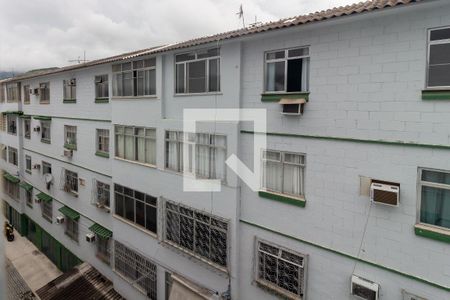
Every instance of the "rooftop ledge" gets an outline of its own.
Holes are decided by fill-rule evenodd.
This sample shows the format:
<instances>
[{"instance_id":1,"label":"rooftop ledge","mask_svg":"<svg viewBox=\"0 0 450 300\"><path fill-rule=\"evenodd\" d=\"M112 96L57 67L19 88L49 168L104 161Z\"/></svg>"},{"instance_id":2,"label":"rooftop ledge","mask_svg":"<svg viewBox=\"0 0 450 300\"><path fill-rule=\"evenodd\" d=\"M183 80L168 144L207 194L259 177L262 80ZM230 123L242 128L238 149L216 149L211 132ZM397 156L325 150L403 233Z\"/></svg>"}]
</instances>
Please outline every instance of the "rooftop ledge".
<instances>
[{"instance_id":1,"label":"rooftop ledge","mask_svg":"<svg viewBox=\"0 0 450 300\"><path fill-rule=\"evenodd\" d=\"M438 90L424 89L426 90L422 90L422 100L450 100L450 89L446 89L444 90L442 89Z\"/></svg>"},{"instance_id":2,"label":"rooftop ledge","mask_svg":"<svg viewBox=\"0 0 450 300\"><path fill-rule=\"evenodd\" d=\"M416 224L414 227L415 233L416 235L428 238L447 243L450 243L450 230L447 230L434 227L426 225L427 224Z\"/></svg>"},{"instance_id":3,"label":"rooftop ledge","mask_svg":"<svg viewBox=\"0 0 450 300\"><path fill-rule=\"evenodd\" d=\"M265 191L260 190L262 191L257 192L260 197L272 200L281 202L287 204L301 207L305 207L306 201L304 198L295 197L273 192Z\"/></svg>"},{"instance_id":4,"label":"rooftop ledge","mask_svg":"<svg viewBox=\"0 0 450 300\"><path fill-rule=\"evenodd\" d=\"M309 92L281 92L277 93L262 93L261 96L261 101L264 102L279 102L282 98L287 99L291 99L302 98L306 100L307 101L309 101Z\"/></svg>"}]
</instances>

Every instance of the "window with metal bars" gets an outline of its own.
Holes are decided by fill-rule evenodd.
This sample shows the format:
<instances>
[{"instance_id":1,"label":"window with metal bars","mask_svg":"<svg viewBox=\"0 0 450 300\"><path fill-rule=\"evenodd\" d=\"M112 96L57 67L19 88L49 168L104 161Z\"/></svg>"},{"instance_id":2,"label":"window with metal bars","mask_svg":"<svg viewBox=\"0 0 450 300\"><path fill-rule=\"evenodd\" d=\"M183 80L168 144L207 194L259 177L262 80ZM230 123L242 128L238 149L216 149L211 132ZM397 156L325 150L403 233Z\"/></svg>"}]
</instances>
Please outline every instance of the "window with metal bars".
<instances>
[{"instance_id":1,"label":"window with metal bars","mask_svg":"<svg viewBox=\"0 0 450 300\"><path fill-rule=\"evenodd\" d=\"M18 164L18 155L17 148L16 148L9 146L8 147L8 159L9 163L10 163L17 166Z\"/></svg>"},{"instance_id":2,"label":"window with metal bars","mask_svg":"<svg viewBox=\"0 0 450 300\"><path fill-rule=\"evenodd\" d=\"M68 148L72 150L76 150L77 146L77 127L75 126L66 125L64 126L65 136L64 147Z\"/></svg>"},{"instance_id":3,"label":"window with metal bars","mask_svg":"<svg viewBox=\"0 0 450 300\"><path fill-rule=\"evenodd\" d=\"M7 180L3 180L4 184L4 189L5 193L15 200L19 200L19 185L16 183L11 182Z\"/></svg>"},{"instance_id":4,"label":"window with metal bars","mask_svg":"<svg viewBox=\"0 0 450 300\"><path fill-rule=\"evenodd\" d=\"M77 220L73 220L67 217L66 216L65 225L65 233L68 237L77 242L78 242L78 238L79 234L77 233L79 232L78 227L78 222Z\"/></svg>"},{"instance_id":5,"label":"window with metal bars","mask_svg":"<svg viewBox=\"0 0 450 300\"><path fill-rule=\"evenodd\" d=\"M52 201L43 201L41 204L41 209L42 217L51 223L52 223L53 209Z\"/></svg>"},{"instance_id":6,"label":"window with metal bars","mask_svg":"<svg viewBox=\"0 0 450 300\"><path fill-rule=\"evenodd\" d=\"M105 75L101 75L95 76L95 95L96 99L108 99L109 97L109 89L108 80L108 76L107 74Z\"/></svg>"},{"instance_id":7,"label":"window with metal bars","mask_svg":"<svg viewBox=\"0 0 450 300\"><path fill-rule=\"evenodd\" d=\"M96 129L97 137L97 151L105 153L109 153L109 130L107 129Z\"/></svg>"},{"instance_id":8,"label":"window with metal bars","mask_svg":"<svg viewBox=\"0 0 450 300\"><path fill-rule=\"evenodd\" d=\"M71 193L75 195L78 195L78 174L72 171L66 169L62 169L63 176L63 191Z\"/></svg>"},{"instance_id":9,"label":"window with metal bars","mask_svg":"<svg viewBox=\"0 0 450 300\"><path fill-rule=\"evenodd\" d=\"M7 102L18 102L20 99L20 83L11 83L6 85L6 90Z\"/></svg>"},{"instance_id":10,"label":"window with metal bars","mask_svg":"<svg viewBox=\"0 0 450 300\"><path fill-rule=\"evenodd\" d=\"M17 116L15 115L7 115L7 132L10 134L16 135L17 133Z\"/></svg>"},{"instance_id":11,"label":"window with metal bars","mask_svg":"<svg viewBox=\"0 0 450 300\"><path fill-rule=\"evenodd\" d=\"M265 241L257 240L256 247L257 262L255 278L257 282L267 288L272 288L276 292L281 293L291 299L303 299L306 289L306 273L307 255L301 254L273 244Z\"/></svg>"},{"instance_id":12,"label":"window with metal bars","mask_svg":"<svg viewBox=\"0 0 450 300\"><path fill-rule=\"evenodd\" d=\"M40 83L39 86L39 95L40 103L49 103L50 101L50 83L48 82L44 82L46 83Z\"/></svg>"},{"instance_id":13,"label":"window with metal bars","mask_svg":"<svg viewBox=\"0 0 450 300\"><path fill-rule=\"evenodd\" d=\"M153 300L157 300L157 265L148 258L134 250L117 241L114 241L114 271L132 282L133 286L146 294L149 299Z\"/></svg>"},{"instance_id":14,"label":"window with metal bars","mask_svg":"<svg viewBox=\"0 0 450 300\"><path fill-rule=\"evenodd\" d=\"M165 228L164 237L165 241L179 247L186 252L190 254L213 263L221 267L227 267L228 257L228 221L224 219L205 212L198 210L167 200L165 202Z\"/></svg>"}]
</instances>

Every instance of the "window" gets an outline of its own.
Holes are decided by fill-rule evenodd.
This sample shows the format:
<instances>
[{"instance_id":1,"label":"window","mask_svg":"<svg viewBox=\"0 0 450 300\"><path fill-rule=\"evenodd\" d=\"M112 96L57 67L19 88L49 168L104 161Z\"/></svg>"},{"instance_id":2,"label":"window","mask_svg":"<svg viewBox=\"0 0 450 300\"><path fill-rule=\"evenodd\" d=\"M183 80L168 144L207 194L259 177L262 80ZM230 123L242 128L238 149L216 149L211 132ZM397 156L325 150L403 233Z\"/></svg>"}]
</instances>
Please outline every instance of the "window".
<instances>
[{"instance_id":1,"label":"window","mask_svg":"<svg viewBox=\"0 0 450 300\"><path fill-rule=\"evenodd\" d=\"M255 277L258 283L268 288L272 288L276 291L284 293L290 298L301 299L306 291L306 274L305 272L307 260L307 256L269 243L258 240L256 252L257 258L257 265Z\"/></svg>"},{"instance_id":2,"label":"window","mask_svg":"<svg viewBox=\"0 0 450 300\"><path fill-rule=\"evenodd\" d=\"M24 100L24 104L29 104L30 102L30 87L29 85L25 85L23 86Z\"/></svg>"},{"instance_id":3,"label":"window","mask_svg":"<svg viewBox=\"0 0 450 300\"><path fill-rule=\"evenodd\" d=\"M113 96L150 96L156 94L156 57L147 59L119 64L112 65L113 77Z\"/></svg>"},{"instance_id":4,"label":"window","mask_svg":"<svg viewBox=\"0 0 450 300\"><path fill-rule=\"evenodd\" d=\"M100 76L95 76L95 95L96 99L108 99L109 97L109 90L108 79L108 75L98 75Z\"/></svg>"},{"instance_id":5,"label":"window","mask_svg":"<svg viewBox=\"0 0 450 300\"><path fill-rule=\"evenodd\" d=\"M155 165L156 163L156 129L150 128L116 125L115 128L116 157L148 164Z\"/></svg>"},{"instance_id":6,"label":"window","mask_svg":"<svg viewBox=\"0 0 450 300\"><path fill-rule=\"evenodd\" d=\"M39 85L39 89L40 103L49 103L50 101L50 83L48 82L44 83L40 83Z\"/></svg>"},{"instance_id":7,"label":"window","mask_svg":"<svg viewBox=\"0 0 450 300\"><path fill-rule=\"evenodd\" d=\"M0 130L2 131L6 131L8 126L7 125L8 121L7 123L7 115L5 114L0 114Z\"/></svg>"},{"instance_id":8,"label":"window","mask_svg":"<svg viewBox=\"0 0 450 300\"><path fill-rule=\"evenodd\" d=\"M98 235L96 235L96 245L97 251L96 256L104 262L108 264L109 264L110 260L110 248L109 250L110 239L108 238L104 238Z\"/></svg>"},{"instance_id":9,"label":"window","mask_svg":"<svg viewBox=\"0 0 450 300\"><path fill-rule=\"evenodd\" d=\"M447 76L450 71L450 28L442 28L440 29L434 29L429 31L428 54L427 87L435 88L444 87L450 87L450 78Z\"/></svg>"},{"instance_id":10,"label":"window","mask_svg":"<svg viewBox=\"0 0 450 300\"><path fill-rule=\"evenodd\" d=\"M28 139L30 139L31 133L31 119L27 118L25 118L23 119L24 125L24 137Z\"/></svg>"},{"instance_id":11,"label":"window","mask_svg":"<svg viewBox=\"0 0 450 300\"><path fill-rule=\"evenodd\" d=\"M3 103L5 100L5 86L4 84L0 84L0 103Z\"/></svg>"},{"instance_id":12,"label":"window","mask_svg":"<svg viewBox=\"0 0 450 300\"><path fill-rule=\"evenodd\" d=\"M95 181L95 194L94 192L95 198L95 203L100 207L104 207L109 208L110 206L110 185L99 181Z\"/></svg>"},{"instance_id":13,"label":"window","mask_svg":"<svg viewBox=\"0 0 450 300\"><path fill-rule=\"evenodd\" d=\"M8 180L3 180L4 184L4 190L8 196L9 195L12 198L16 200L20 199L19 198L19 187L18 183L15 183Z\"/></svg>"},{"instance_id":14,"label":"window","mask_svg":"<svg viewBox=\"0 0 450 300\"><path fill-rule=\"evenodd\" d=\"M71 101L75 101L76 99L76 80L74 77L73 79L67 80L63 80L63 99L64 101L68 100Z\"/></svg>"},{"instance_id":15,"label":"window","mask_svg":"<svg viewBox=\"0 0 450 300\"><path fill-rule=\"evenodd\" d=\"M97 151L100 152L105 153L109 153L109 130L107 129L98 129L96 130L97 136Z\"/></svg>"},{"instance_id":16,"label":"window","mask_svg":"<svg viewBox=\"0 0 450 300\"><path fill-rule=\"evenodd\" d=\"M450 229L450 171L442 171L423 169L419 169L419 173L420 179L419 183L420 191L420 209L419 222L428 225L435 226L447 229Z\"/></svg>"},{"instance_id":17,"label":"window","mask_svg":"<svg viewBox=\"0 0 450 300\"><path fill-rule=\"evenodd\" d=\"M1 156L3 160L7 161L7 146L6 146L2 144L0 144L0 146Z\"/></svg>"},{"instance_id":18,"label":"window","mask_svg":"<svg viewBox=\"0 0 450 300\"><path fill-rule=\"evenodd\" d=\"M43 161L42 162L42 171L43 175L48 174L52 174L52 168L50 163Z\"/></svg>"},{"instance_id":19,"label":"window","mask_svg":"<svg viewBox=\"0 0 450 300\"><path fill-rule=\"evenodd\" d=\"M32 163L31 156L27 155L25 155L25 170L26 172L31 174L32 170L31 171L32 167Z\"/></svg>"},{"instance_id":20,"label":"window","mask_svg":"<svg viewBox=\"0 0 450 300\"><path fill-rule=\"evenodd\" d=\"M10 163L17 166L18 164L18 155L17 148L16 148L9 146L8 147L8 159L9 163Z\"/></svg>"},{"instance_id":21,"label":"window","mask_svg":"<svg viewBox=\"0 0 450 300\"><path fill-rule=\"evenodd\" d=\"M217 47L212 49L202 50L176 55L175 59L176 63L176 85L175 92L179 94L190 93L220 92L220 51Z\"/></svg>"},{"instance_id":22,"label":"window","mask_svg":"<svg viewBox=\"0 0 450 300\"><path fill-rule=\"evenodd\" d=\"M78 127L74 126L65 125L64 128L65 136L64 147L68 149L75 150L77 149L77 128Z\"/></svg>"},{"instance_id":23,"label":"window","mask_svg":"<svg viewBox=\"0 0 450 300\"><path fill-rule=\"evenodd\" d=\"M17 116L15 115L7 115L7 132L10 134L16 135L17 133Z\"/></svg>"},{"instance_id":24,"label":"window","mask_svg":"<svg viewBox=\"0 0 450 300\"><path fill-rule=\"evenodd\" d=\"M303 197L304 193L304 179L305 157L303 154L290 153L278 151L267 150L262 153L263 174L262 175L262 186L265 190L299 197Z\"/></svg>"},{"instance_id":25,"label":"window","mask_svg":"<svg viewBox=\"0 0 450 300\"><path fill-rule=\"evenodd\" d=\"M184 139L183 132L170 131L166 131L166 135L165 139L166 145L166 151L165 164L166 168L179 172L183 172L183 148L186 146L189 152L189 158L188 169L184 171L203 178L221 179L225 180L225 168L226 146L226 136L201 133L186 133L187 145L183 144Z\"/></svg>"},{"instance_id":26,"label":"window","mask_svg":"<svg viewBox=\"0 0 450 300\"><path fill-rule=\"evenodd\" d=\"M51 141L51 133L50 128L51 122L49 121L41 121L41 142L50 143Z\"/></svg>"},{"instance_id":27,"label":"window","mask_svg":"<svg viewBox=\"0 0 450 300\"><path fill-rule=\"evenodd\" d=\"M7 102L18 102L20 98L20 83L10 83L6 85L6 88Z\"/></svg>"},{"instance_id":28,"label":"window","mask_svg":"<svg viewBox=\"0 0 450 300\"><path fill-rule=\"evenodd\" d=\"M120 274L132 282L134 286L145 293L150 300L157 300L157 268L156 264L148 258L121 243L116 240L114 243L114 271Z\"/></svg>"},{"instance_id":29,"label":"window","mask_svg":"<svg viewBox=\"0 0 450 300\"><path fill-rule=\"evenodd\" d=\"M53 208L52 201L42 201L41 204L41 209L42 217L51 223L52 221L52 214L53 216L52 210Z\"/></svg>"},{"instance_id":30,"label":"window","mask_svg":"<svg viewBox=\"0 0 450 300\"><path fill-rule=\"evenodd\" d=\"M290 49L273 51L265 53L265 92L297 92L308 91L309 69L309 47L302 47L300 48L294 48Z\"/></svg>"},{"instance_id":31,"label":"window","mask_svg":"<svg viewBox=\"0 0 450 300\"><path fill-rule=\"evenodd\" d=\"M68 217L65 217L65 234L75 241L78 242L78 221L76 220L74 220Z\"/></svg>"},{"instance_id":32,"label":"window","mask_svg":"<svg viewBox=\"0 0 450 300\"><path fill-rule=\"evenodd\" d=\"M78 193L78 174L69 170L65 169L62 170L62 171L64 175L64 179L63 181L64 185L63 186L63 190L66 192L73 193L71 194L77 195Z\"/></svg>"},{"instance_id":33,"label":"window","mask_svg":"<svg viewBox=\"0 0 450 300\"><path fill-rule=\"evenodd\" d=\"M28 207L32 208L33 206L33 194L31 189L30 191L26 191L26 203Z\"/></svg>"},{"instance_id":34,"label":"window","mask_svg":"<svg viewBox=\"0 0 450 300\"><path fill-rule=\"evenodd\" d=\"M157 198L117 184L114 184L115 190L114 192L115 196L115 214L156 234L157 232Z\"/></svg>"},{"instance_id":35,"label":"window","mask_svg":"<svg viewBox=\"0 0 450 300\"><path fill-rule=\"evenodd\" d=\"M205 212L193 209L171 201L166 200L165 205L165 232L164 237L165 241L172 243L182 248L188 252L214 263L222 267L227 267L228 233L228 221Z\"/></svg>"}]
</instances>

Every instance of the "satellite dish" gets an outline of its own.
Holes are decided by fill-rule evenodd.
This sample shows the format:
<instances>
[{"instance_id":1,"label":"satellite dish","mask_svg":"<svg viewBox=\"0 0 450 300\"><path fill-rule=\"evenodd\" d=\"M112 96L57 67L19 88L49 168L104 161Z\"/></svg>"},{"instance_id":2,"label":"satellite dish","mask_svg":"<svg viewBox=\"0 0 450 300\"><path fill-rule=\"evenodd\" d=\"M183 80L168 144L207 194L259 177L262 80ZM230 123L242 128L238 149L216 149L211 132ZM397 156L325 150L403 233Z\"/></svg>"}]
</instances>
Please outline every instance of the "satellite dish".
<instances>
[{"instance_id":1,"label":"satellite dish","mask_svg":"<svg viewBox=\"0 0 450 300\"><path fill-rule=\"evenodd\" d=\"M48 173L44 175L44 179L47 184L51 183L53 179L53 176L49 173Z\"/></svg>"}]
</instances>

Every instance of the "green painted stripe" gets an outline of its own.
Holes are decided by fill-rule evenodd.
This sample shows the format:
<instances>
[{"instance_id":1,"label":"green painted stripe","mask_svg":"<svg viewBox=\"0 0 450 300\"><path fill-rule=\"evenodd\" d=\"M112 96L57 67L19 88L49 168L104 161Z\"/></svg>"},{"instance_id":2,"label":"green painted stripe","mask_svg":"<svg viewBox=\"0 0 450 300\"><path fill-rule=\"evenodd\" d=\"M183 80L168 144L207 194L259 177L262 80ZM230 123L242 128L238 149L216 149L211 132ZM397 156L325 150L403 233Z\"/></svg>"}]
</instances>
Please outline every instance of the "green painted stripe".
<instances>
[{"instance_id":1,"label":"green painted stripe","mask_svg":"<svg viewBox=\"0 0 450 300\"><path fill-rule=\"evenodd\" d=\"M277 102L281 100L279 99L285 98L289 99L304 98L307 102L309 99L309 93L288 93L290 94L282 93L265 93L261 94L261 101L264 102Z\"/></svg>"},{"instance_id":2,"label":"green painted stripe","mask_svg":"<svg viewBox=\"0 0 450 300\"><path fill-rule=\"evenodd\" d=\"M423 90L422 93L422 100L450 100L450 91L446 90L438 90L434 91L430 90Z\"/></svg>"},{"instance_id":3,"label":"green painted stripe","mask_svg":"<svg viewBox=\"0 0 450 300\"><path fill-rule=\"evenodd\" d=\"M415 227L414 229L416 235L435 240L447 243L450 243L450 235L446 235L441 233L429 230L423 229L424 228Z\"/></svg>"},{"instance_id":4,"label":"green painted stripe","mask_svg":"<svg viewBox=\"0 0 450 300\"><path fill-rule=\"evenodd\" d=\"M95 101L95 103L103 104L105 103L109 103L109 98L96 98Z\"/></svg>"},{"instance_id":5,"label":"green painted stripe","mask_svg":"<svg viewBox=\"0 0 450 300\"><path fill-rule=\"evenodd\" d=\"M76 99L65 99L64 98L63 103L68 104L76 104Z\"/></svg>"},{"instance_id":6,"label":"green painted stripe","mask_svg":"<svg viewBox=\"0 0 450 300\"><path fill-rule=\"evenodd\" d=\"M40 120L49 121L53 118L49 116L34 115L33 118L37 120Z\"/></svg>"},{"instance_id":7,"label":"green painted stripe","mask_svg":"<svg viewBox=\"0 0 450 300\"><path fill-rule=\"evenodd\" d=\"M336 250L317 244L313 242L307 241L285 233L248 221L241 219L240 218L240 222L272 233L309 245L344 257L362 263L396 274L434 287L450 292L450 286L445 286L407 273L391 268L369 261L360 258L340 251Z\"/></svg>"},{"instance_id":8,"label":"green painted stripe","mask_svg":"<svg viewBox=\"0 0 450 300\"><path fill-rule=\"evenodd\" d=\"M81 118L72 117L58 116L40 116L34 115L33 118L39 120L51 120L52 118L57 119L61 119L76 120L85 121L102 122L107 122L111 123L111 120L105 119L99 119Z\"/></svg>"},{"instance_id":9,"label":"green painted stripe","mask_svg":"<svg viewBox=\"0 0 450 300\"><path fill-rule=\"evenodd\" d=\"M281 195L264 191L259 191L258 194L260 197L264 198L281 202L287 204L301 207L305 207L306 201L304 200L299 199L283 195Z\"/></svg>"},{"instance_id":10,"label":"green painted stripe","mask_svg":"<svg viewBox=\"0 0 450 300\"><path fill-rule=\"evenodd\" d=\"M5 111L3 112L2 113L2 114L7 115L19 115L19 116L23 115L23 112L21 111Z\"/></svg>"},{"instance_id":11,"label":"green painted stripe","mask_svg":"<svg viewBox=\"0 0 450 300\"><path fill-rule=\"evenodd\" d=\"M397 141L376 140L372 140L352 138L341 137L312 135L302 134L279 133L275 132L267 132L266 135L271 136L289 137L298 138L304 138L326 140L330 140L346 142L363 143L376 144L387 145L404 146L426 148L441 149L450 150L450 145L430 144L425 144L409 142ZM265 133L245 130L239 131L243 134L263 134Z\"/></svg>"},{"instance_id":12,"label":"green painted stripe","mask_svg":"<svg viewBox=\"0 0 450 300\"><path fill-rule=\"evenodd\" d=\"M111 157L109 155L109 153L104 152L100 151L96 151L95 154L97 156L107 158Z\"/></svg>"},{"instance_id":13,"label":"green painted stripe","mask_svg":"<svg viewBox=\"0 0 450 300\"><path fill-rule=\"evenodd\" d=\"M38 154L55 160L80 168L97 174L105 176L109 178L112 178L112 176L90 169L89 168L78 165L71 162L65 161L58 158L47 155L30 149L23 147L24 150Z\"/></svg>"},{"instance_id":14,"label":"green painted stripe","mask_svg":"<svg viewBox=\"0 0 450 300\"><path fill-rule=\"evenodd\" d=\"M75 144L71 144L65 143L63 147L66 149L71 150L77 150L77 145Z\"/></svg>"}]
</instances>

